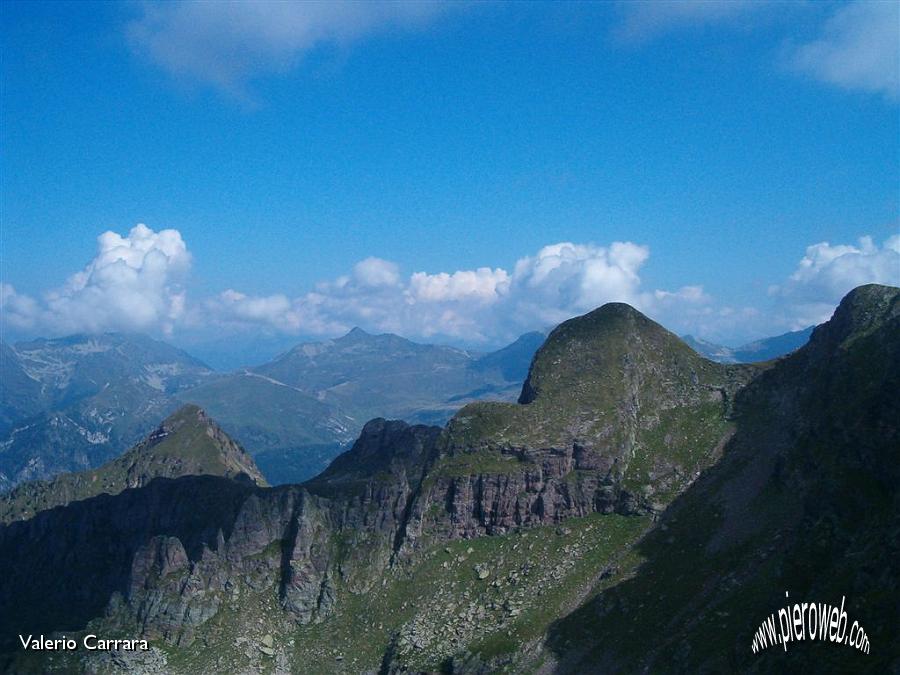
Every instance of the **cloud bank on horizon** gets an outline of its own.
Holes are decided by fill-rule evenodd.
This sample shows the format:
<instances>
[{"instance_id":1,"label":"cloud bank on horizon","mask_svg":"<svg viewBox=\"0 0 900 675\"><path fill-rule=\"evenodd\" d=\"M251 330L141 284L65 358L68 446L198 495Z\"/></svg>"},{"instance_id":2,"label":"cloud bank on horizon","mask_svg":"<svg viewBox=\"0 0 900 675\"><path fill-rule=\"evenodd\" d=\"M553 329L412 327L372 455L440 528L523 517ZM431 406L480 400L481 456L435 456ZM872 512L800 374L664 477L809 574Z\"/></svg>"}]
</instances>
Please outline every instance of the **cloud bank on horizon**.
<instances>
[{"instance_id":1,"label":"cloud bank on horizon","mask_svg":"<svg viewBox=\"0 0 900 675\"><path fill-rule=\"evenodd\" d=\"M99 235L96 256L61 287L36 298L17 292L10 283L0 284L3 323L17 331L45 335L121 330L157 333L260 330L299 336L335 336L357 325L375 332L393 332L412 338L445 338L468 342L496 343L511 339L525 331L549 327L607 302L628 302L674 331L714 338L735 329L762 336L826 321L843 294L864 283L900 284L900 233L879 244L863 236L856 245L822 242L809 246L792 274L783 283L770 286L767 307L732 307L716 301L699 285L686 285L675 290L647 289L639 273L650 257L649 247L630 242L614 242L606 246L565 242L545 246L533 255L520 258L511 271L492 267L436 273L416 272L404 277L396 263L373 257L358 261L346 275L316 284L312 290L296 298L281 294L261 296L230 288L208 298L188 298L186 283L192 256L179 231L172 229L154 230L139 223L125 237L111 231Z\"/></svg>"},{"instance_id":2,"label":"cloud bank on horizon","mask_svg":"<svg viewBox=\"0 0 900 675\"><path fill-rule=\"evenodd\" d=\"M41 295L21 293L6 279L0 282L1 324L21 334L59 335L81 331L134 330L171 335L203 330L219 332L257 330L293 335L335 335L357 325L373 331L391 331L418 338L438 337L497 343L534 328L543 328L612 300L630 303L672 329L714 339L738 335L757 337L824 321L843 294L862 282L900 284L900 234L879 243L866 236L855 242L811 242L805 251L797 250L797 268L783 279L769 279L769 291L750 306L732 306L687 278L679 288L650 288L641 277L652 261L650 248L640 242L620 241L597 244L577 240L548 243L508 268L490 266L431 272L402 270L396 262L372 257L360 260L339 277L320 281L302 295L256 294L250 288L228 288L204 298L189 292L191 253L180 232L137 225L125 237L110 231L99 236L96 256L62 285ZM242 99L256 78L288 73L321 48L342 50L376 36L417 30L430 26L462 7L445 3L323 2L286 3L262 0L251 3L145 3L124 31L134 52L175 78L205 85ZM897 39L900 3L857 1L838 4L759 3L746 0L687 0L676 3L634 1L615 5L611 22L605 24L614 40L637 47L680 31L729 30L753 31L779 24L769 42L773 66L833 87L879 96L893 106L900 98L900 43ZM809 30L799 38L790 21L792 13L807 12Z\"/></svg>"}]
</instances>

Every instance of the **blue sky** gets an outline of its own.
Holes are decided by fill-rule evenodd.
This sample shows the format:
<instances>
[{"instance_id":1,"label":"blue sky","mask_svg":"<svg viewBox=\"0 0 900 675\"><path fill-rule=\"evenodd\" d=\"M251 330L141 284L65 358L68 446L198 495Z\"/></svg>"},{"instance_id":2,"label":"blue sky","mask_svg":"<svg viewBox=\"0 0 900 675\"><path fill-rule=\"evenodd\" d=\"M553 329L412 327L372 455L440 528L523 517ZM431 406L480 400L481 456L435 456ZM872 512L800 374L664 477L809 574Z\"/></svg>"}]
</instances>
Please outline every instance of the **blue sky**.
<instances>
[{"instance_id":1,"label":"blue sky","mask_svg":"<svg viewBox=\"0 0 900 675\"><path fill-rule=\"evenodd\" d=\"M142 330L189 342L214 333L332 336L355 324L421 339L493 344L613 300L629 301L675 330L733 343L825 319L842 293L865 281L900 283L898 58L897 3L734 3L626 4L277 4L3 3L0 74L0 209L5 338L99 330ZM105 245L96 238L108 230L122 236Z\"/></svg>"}]
</instances>

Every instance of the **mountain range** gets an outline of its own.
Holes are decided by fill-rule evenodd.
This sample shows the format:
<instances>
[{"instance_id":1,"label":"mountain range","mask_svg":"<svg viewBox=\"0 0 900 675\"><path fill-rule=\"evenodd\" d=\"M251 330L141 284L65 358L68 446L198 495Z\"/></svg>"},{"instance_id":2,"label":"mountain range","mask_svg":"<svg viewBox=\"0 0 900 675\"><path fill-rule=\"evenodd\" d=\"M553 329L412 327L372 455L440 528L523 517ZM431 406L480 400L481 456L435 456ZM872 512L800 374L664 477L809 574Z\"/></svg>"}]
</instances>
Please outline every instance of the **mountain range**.
<instances>
[{"instance_id":1,"label":"mountain range","mask_svg":"<svg viewBox=\"0 0 900 675\"><path fill-rule=\"evenodd\" d=\"M783 356L796 350L808 342L814 328L810 326L802 330L789 332L776 336L757 340L735 348L728 347L688 335L681 338L697 352L712 360L724 363L749 363L765 361Z\"/></svg>"},{"instance_id":2,"label":"mountain range","mask_svg":"<svg viewBox=\"0 0 900 675\"><path fill-rule=\"evenodd\" d=\"M484 356L445 346L417 344L395 335L372 335L357 329L336 340L299 345L266 364L226 374L217 373L183 351L140 334L81 335L0 346L0 493L24 481L50 478L61 472L91 469L120 454L155 427L159 420L187 402L202 406L254 456L271 483L297 482L319 473L356 436L367 419L378 416L443 423L469 399L514 400L530 359L544 337L541 333L526 334L508 347Z\"/></svg>"},{"instance_id":3,"label":"mountain range","mask_svg":"<svg viewBox=\"0 0 900 675\"><path fill-rule=\"evenodd\" d=\"M545 333L530 332L496 352L481 354L445 346L419 344L391 334L371 335L357 328L338 339L297 345L266 363L225 374L218 373L180 349L139 334L79 335L0 346L0 494L23 481L50 478L59 473L94 468L132 446L164 417L186 402L202 406L251 453L272 484L299 482L317 474L356 437L366 420L376 417L397 418L416 423L444 424L466 402L477 400L515 400L532 357L545 338ZM700 354L724 363L763 361L793 351L807 340L810 329L763 340L735 350L686 336L684 340Z\"/></svg>"},{"instance_id":4,"label":"mountain range","mask_svg":"<svg viewBox=\"0 0 900 675\"><path fill-rule=\"evenodd\" d=\"M210 475L243 480L259 486L267 486L266 481L250 455L234 441L196 405L185 405L167 418L146 438L128 451L96 469L72 473L63 473L51 480L26 482L0 497L0 523L28 519L38 512L102 494L117 494L127 489L145 486L156 477L174 478L190 475Z\"/></svg>"},{"instance_id":5,"label":"mountain range","mask_svg":"<svg viewBox=\"0 0 900 675\"><path fill-rule=\"evenodd\" d=\"M48 478L61 472L92 468L119 454L149 431L177 407L176 395L215 376L213 371L181 350L139 334L108 334L99 336L77 335L59 339L32 341L0 346L0 493L23 481Z\"/></svg>"},{"instance_id":6,"label":"mountain range","mask_svg":"<svg viewBox=\"0 0 900 675\"><path fill-rule=\"evenodd\" d=\"M366 423L355 443L319 475L299 485L269 487L221 475L160 476L122 492L98 494L20 516L0 529L0 664L11 672L440 672L461 673L528 672L890 672L900 666L897 558L900 553L900 426L900 289L869 285L848 293L829 322L815 328L806 344L782 359L755 364L724 364L705 359L671 333L627 305L609 304L555 327L535 354L516 402L469 402L442 427L376 418ZM814 640L754 653L749 646L759 624L789 601L840 603L866 630L872 653ZM150 639L150 652L40 654L16 647L16 633L82 635L85 631ZM303 361L320 355L303 353L280 362ZM182 415L199 420L201 412L190 407ZM328 393L332 378L316 384ZM342 348L354 350L352 334Z\"/></svg>"}]
</instances>

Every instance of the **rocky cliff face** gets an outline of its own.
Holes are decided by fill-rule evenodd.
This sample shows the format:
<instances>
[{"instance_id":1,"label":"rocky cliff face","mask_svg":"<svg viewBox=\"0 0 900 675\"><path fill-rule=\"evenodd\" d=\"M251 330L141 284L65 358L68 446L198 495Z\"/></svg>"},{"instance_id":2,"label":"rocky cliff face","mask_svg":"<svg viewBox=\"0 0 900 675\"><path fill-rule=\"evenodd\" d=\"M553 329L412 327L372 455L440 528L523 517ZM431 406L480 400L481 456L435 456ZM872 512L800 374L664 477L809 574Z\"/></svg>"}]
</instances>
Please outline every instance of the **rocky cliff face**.
<instances>
[{"instance_id":1,"label":"rocky cliff face","mask_svg":"<svg viewBox=\"0 0 900 675\"><path fill-rule=\"evenodd\" d=\"M327 619L341 596L369 591L391 567L413 563L430 545L560 522L593 513L654 514L711 459L729 432L729 401L733 391L753 371L730 369L701 360L672 335L627 306L612 305L558 327L535 358L519 404L478 404L466 407L446 429L377 420L368 423L352 449L336 459L325 473L304 485L265 491L209 479L153 480L141 490L79 502L62 511L47 512L0 532L0 550L10 552L0 598L22 593L22 560L35 555L44 560L47 580L39 601L32 604L34 629L72 630L105 611L116 625L140 626L140 633L178 645L191 644L197 631L247 594L270 593L285 621L306 624ZM69 518L103 534L77 546L85 563L67 567L61 563L73 542L54 535ZM79 601L64 599L86 570L107 590ZM166 424L137 454L151 452L156 438L168 435ZM683 416L699 416L690 431L678 426ZM115 555L101 555L109 538L115 539Z\"/></svg>"},{"instance_id":2,"label":"rocky cliff face","mask_svg":"<svg viewBox=\"0 0 900 675\"><path fill-rule=\"evenodd\" d=\"M629 592L646 550L685 573L757 536L746 505L775 485L794 524L819 491L806 468L816 457L815 440L856 452L858 471L894 476L897 462L886 453L897 433L885 387L897 379L897 293L875 288L850 297L831 323L817 330L809 346L767 371L744 366L725 367L701 359L674 336L625 305L609 305L558 327L536 356L519 404L473 404L462 410L445 429L378 420L368 423L354 446L321 475L306 484L268 489L215 477L158 478L139 489L80 501L0 528L0 603L24 609L0 615L0 635L110 628L152 637L168 672L257 672L262 669L303 670L315 662L322 672L445 667L468 673L518 667L546 657L564 669L583 671L600 662L623 668L658 663L631 660L627 634L607 657L571 644L597 644L575 626L595 611L611 634L620 634L605 618L611 606L589 603L563 621L588 595L614 585L623 591L616 627L631 625L624 614L632 610L661 635L668 630ZM678 589L691 585L676 574L654 597L672 597L667 617L690 616L698 611ZM827 471L826 485L841 484L843 460ZM693 641L696 632L689 623L672 625ZM661 523L641 544L634 542L655 521ZM685 501L696 503L694 516L669 516L686 512ZM677 531L685 546L673 546L667 532ZM755 558L742 562L745 575L753 570ZM704 664L688 654L680 664Z\"/></svg>"},{"instance_id":3,"label":"rocky cliff face","mask_svg":"<svg viewBox=\"0 0 900 675\"><path fill-rule=\"evenodd\" d=\"M434 520L433 528L443 536L467 536L503 532L519 526L547 524L590 513L652 514L661 510L670 499L694 479L701 468L714 459L731 432L731 405L736 391L758 371L755 367L717 365L696 355L675 336L627 305L613 303L556 327L536 355L517 404L470 404L454 417L443 434L439 460L432 466L420 507L423 523L431 506L445 504L448 511Z\"/></svg>"}]
</instances>

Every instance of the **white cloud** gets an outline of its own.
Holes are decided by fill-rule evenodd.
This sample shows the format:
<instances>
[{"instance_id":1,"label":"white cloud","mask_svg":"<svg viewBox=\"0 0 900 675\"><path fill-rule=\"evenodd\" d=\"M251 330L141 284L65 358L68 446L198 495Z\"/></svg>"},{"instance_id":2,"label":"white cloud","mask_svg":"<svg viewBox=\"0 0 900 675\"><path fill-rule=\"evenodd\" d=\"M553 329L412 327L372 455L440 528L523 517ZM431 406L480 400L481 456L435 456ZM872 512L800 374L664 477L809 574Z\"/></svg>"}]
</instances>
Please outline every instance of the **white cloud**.
<instances>
[{"instance_id":1,"label":"white cloud","mask_svg":"<svg viewBox=\"0 0 900 675\"><path fill-rule=\"evenodd\" d=\"M17 292L11 284L0 284L3 324L29 334L59 334L113 330L219 332L225 336L234 330L258 330L302 336L335 336L357 325L372 331L394 332L412 338L425 339L437 336L468 342L502 342L530 329L548 327L611 301L627 302L674 331L717 340L765 336L825 321L845 293L864 283L900 284L900 234L878 245L865 236L856 245L820 243L809 246L794 272L783 284L771 287L767 307L734 307L718 303L699 285L686 285L674 290L647 288L640 275L650 258L649 247L631 242L614 242L607 246L566 242L549 245L517 261L511 271L488 267L431 273L419 270L405 277L395 262L372 257L360 261L343 276L316 284L312 290L295 298L282 293L262 296L230 289L187 307L182 283L192 258L178 230L154 230L139 224L124 237L109 231L99 237L96 257L62 286L38 299Z\"/></svg>"},{"instance_id":2,"label":"white cloud","mask_svg":"<svg viewBox=\"0 0 900 675\"><path fill-rule=\"evenodd\" d=\"M796 269L783 285L770 287L770 293L784 304L783 312L790 317L790 327L794 329L801 328L827 320L842 297L855 287L869 283L900 285L900 235L893 235L880 247L867 236L860 238L857 245L818 243L807 247L805 256L801 259Z\"/></svg>"},{"instance_id":3,"label":"white cloud","mask_svg":"<svg viewBox=\"0 0 900 675\"><path fill-rule=\"evenodd\" d=\"M358 262L354 267L353 276L362 286L377 287L389 287L398 285L400 280L399 269L395 263L375 257L370 257Z\"/></svg>"},{"instance_id":4,"label":"white cloud","mask_svg":"<svg viewBox=\"0 0 900 675\"><path fill-rule=\"evenodd\" d=\"M434 273L416 272L403 280L395 264L373 257L356 264L351 273L317 285L314 291L289 301L284 295L253 297L230 290L207 304L210 321L259 324L302 334L338 334L357 324L370 330L396 332L411 337L425 338L438 335L471 341L508 339L533 328L548 326L611 301L625 301L649 312L677 314L683 306L699 307L711 301L699 286L689 286L673 292L642 290L639 270L649 258L649 248L629 242L616 242L607 247L565 242L544 247L535 254L518 260L512 273L497 267Z\"/></svg>"},{"instance_id":5,"label":"white cloud","mask_svg":"<svg viewBox=\"0 0 900 675\"><path fill-rule=\"evenodd\" d=\"M575 314L591 309L605 302L620 301L639 306L646 303L641 299L638 271L649 256L649 248L629 242L615 242L608 247L563 242L542 248L535 256L523 258L516 263L513 276L513 295L517 315L545 323L556 323Z\"/></svg>"},{"instance_id":6,"label":"white cloud","mask_svg":"<svg viewBox=\"0 0 900 675\"><path fill-rule=\"evenodd\" d=\"M295 330L299 327L296 320L291 314L291 300L283 294L276 294L268 296L248 296L242 293L229 289L207 303L208 308L217 315L239 321L268 324L273 327L283 330Z\"/></svg>"},{"instance_id":7,"label":"white cloud","mask_svg":"<svg viewBox=\"0 0 900 675\"><path fill-rule=\"evenodd\" d=\"M889 1L859 0L842 7L827 21L819 38L798 48L793 57L793 65L800 70L808 73L820 80L843 88L881 93L894 100L900 95L900 3Z\"/></svg>"},{"instance_id":8,"label":"white cloud","mask_svg":"<svg viewBox=\"0 0 900 675\"><path fill-rule=\"evenodd\" d=\"M241 94L246 83L255 76L286 71L296 65L307 52L324 45L344 47L353 42L375 33L424 25L453 5L435 2L364 2L312 0L301 2L287 2L276 0L255 0L251 2L203 2L181 1L143 4L143 16L128 24L127 34L134 49L177 77L213 85L231 93Z\"/></svg>"},{"instance_id":9,"label":"white cloud","mask_svg":"<svg viewBox=\"0 0 900 675\"><path fill-rule=\"evenodd\" d=\"M660 303L668 304L671 303L686 302L692 304L703 304L711 302L711 297L703 290L702 286L685 286L674 292L659 290L654 291L654 298Z\"/></svg>"},{"instance_id":10,"label":"white cloud","mask_svg":"<svg viewBox=\"0 0 900 675\"><path fill-rule=\"evenodd\" d=\"M0 309L4 322L8 322L12 327L25 330L34 328L40 309L38 303L31 297L17 293L13 285L6 283L0 282Z\"/></svg>"},{"instance_id":11,"label":"white cloud","mask_svg":"<svg viewBox=\"0 0 900 675\"><path fill-rule=\"evenodd\" d=\"M667 2L661 2L657 0L631 0L633 1L620 3L622 18L620 25L614 31L615 37L627 42L639 42L646 41L666 33L686 28L711 26L735 21L749 14L765 8L767 4L750 0L686 0Z\"/></svg>"},{"instance_id":12,"label":"white cloud","mask_svg":"<svg viewBox=\"0 0 900 675\"><path fill-rule=\"evenodd\" d=\"M124 237L112 232L106 232L98 237L97 255L83 270L71 276L61 288L48 292L41 301L16 293L12 286L3 285L4 319L19 328L33 328L54 333L99 332L106 330L162 330L169 333L185 311L185 295L179 283L190 267L191 257L179 232L170 228L157 232L139 223Z\"/></svg>"},{"instance_id":13,"label":"white cloud","mask_svg":"<svg viewBox=\"0 0 900 675\"><path fill-rule=\"evenodd\" d=\"M483 267L473 271L469 270L457 271L451 274L443 272L436 274L421 272L414 273L410 280L409 291L412 301L436 302L466 300L483 303L494 303L508 292L510 279L506 270Z\"/></svg>"},{"instance_id":14,"label":"white cloud","mask_svg":"<svg viewBox=\"0 0 900 675\"><path fill-rule=\"evenodd\" d=\"M787 68L811 76L822 82L846 89L879 93L896 102L900 94L900 3L890 0L860 0L835 6L822 3L780 3L751 0L688 0L665 2L654 0L635 0L619 3L621 20L613 30L613 36L625 43L642 43L676 32L696 31L701 29L732 30L752 28L767 20L775 20L787 45ZM796 36L798 26L822 16L819 10L827 12L814 40L798 45Z\"/></svg>"}]
</instances>

